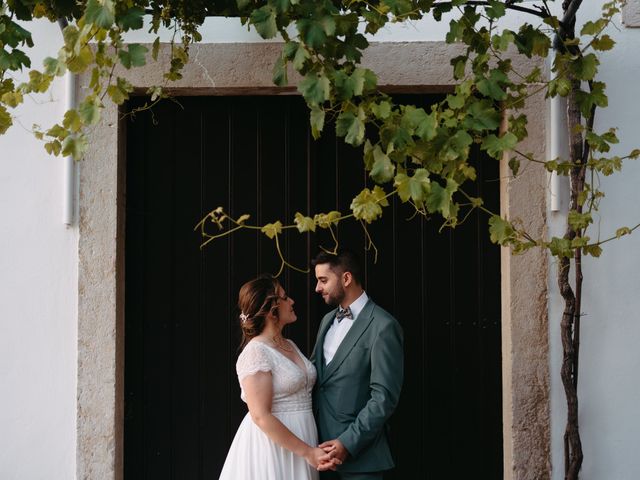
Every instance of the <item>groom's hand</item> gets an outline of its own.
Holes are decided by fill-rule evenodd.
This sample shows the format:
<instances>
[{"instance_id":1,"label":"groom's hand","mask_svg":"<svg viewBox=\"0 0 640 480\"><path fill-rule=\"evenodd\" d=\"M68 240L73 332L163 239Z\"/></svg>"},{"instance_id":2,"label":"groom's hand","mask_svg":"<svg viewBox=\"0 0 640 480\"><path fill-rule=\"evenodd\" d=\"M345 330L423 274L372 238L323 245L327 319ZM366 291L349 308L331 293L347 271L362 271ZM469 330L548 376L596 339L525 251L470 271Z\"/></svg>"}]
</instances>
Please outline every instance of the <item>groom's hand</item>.
<instances>
[{"instance_id":1,"label":"groom's hand","mask_svg":"<svg viewBox=\"0 0 640 480\"><path fill-rule=\"evenodd\" d=\"M348 450L344 446L338 439L334 439L322 443L318 446L329 454L332 460L338 460L340 464L344 462L347 458L349 454Z\"/></svg>"},{"instance_id":2,"label":"groom's hand","mask_svg":"<svg viewBox=\"0 0 640 480\"><path fill-rule=\"evenodd\" d=\"M329 452L322 450L325 454L321 457L319 462L316 468L319 471L336 470L337 465L341 464L342 462L336 458L334 458L334 452Z\"/></svg>"},{"instance_id":3,"label":"groom's hand","mask_svg":"<svg viewBox=\"0 0 640 480\"><path fill-rule=\"evenodd\" d=\"M317 470L320 471L326 471L331 470L335 471L337 466L340 463L334 463L339 461L335 459L326 462L322 462L317 466Z\"/></svg>"},{"instance_id":4,"label":"groom's hand","mask_svg":"<svg viewBox=\"0 0 640 480\"><path fill-rule=\"evenodd\" d=\"M335 471L338 465L339 465L343 462L337 458L333 458L333 452L329 452L326 457L323 458L318 465L317 468L318 471L325 471L330 470Z\"/></svg>"}]
</instances>

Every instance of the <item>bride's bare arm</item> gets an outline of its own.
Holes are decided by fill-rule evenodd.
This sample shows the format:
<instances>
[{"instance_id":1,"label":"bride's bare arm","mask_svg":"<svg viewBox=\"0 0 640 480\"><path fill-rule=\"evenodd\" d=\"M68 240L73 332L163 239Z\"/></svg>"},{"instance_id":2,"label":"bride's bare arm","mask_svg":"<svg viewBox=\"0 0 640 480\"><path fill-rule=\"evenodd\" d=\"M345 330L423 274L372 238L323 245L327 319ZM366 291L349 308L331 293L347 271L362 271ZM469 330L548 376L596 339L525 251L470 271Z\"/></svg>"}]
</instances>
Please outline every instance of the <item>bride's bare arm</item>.
<instances>
[{"instance_id":1,"label":"bride's bare arm","mask_svg":"<svg viewBox=\"0 0 640 480\"><path fill-rule=\"evenodd\" d=\"M331 461L331 455L316 446L310 446L295 435L276 417L271 413L272 401L272 373L260 371L244 378L241 383L245 394L250 414L254 422L272 441L302 457L316 469L321 463Z\"/></svg>"}]
</instances>

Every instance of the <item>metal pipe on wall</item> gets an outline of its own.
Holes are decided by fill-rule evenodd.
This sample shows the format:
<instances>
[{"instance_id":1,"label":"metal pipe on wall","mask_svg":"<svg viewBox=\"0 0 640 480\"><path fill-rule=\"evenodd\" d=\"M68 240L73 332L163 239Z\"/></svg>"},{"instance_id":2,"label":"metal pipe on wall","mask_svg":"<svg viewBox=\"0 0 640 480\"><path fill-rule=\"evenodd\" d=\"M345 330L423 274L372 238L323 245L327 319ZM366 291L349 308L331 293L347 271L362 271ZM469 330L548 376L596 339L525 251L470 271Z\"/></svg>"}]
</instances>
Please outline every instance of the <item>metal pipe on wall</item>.
<instances>
[{"instance_id":1,"label":"metal pipe on wall","mask_svg":"<svg viewBox=\"0 0 640 480\"><path fill-rule=\"evenodd\" d=\"M63 223L68 226L74 225L75 209L75 201L76 165L73 156L66 156L63 160ZM65 112L76 107L76 75L67 71L65 78Z\"/></svg>"},{"instance_id":2,"label":"metal pipe on wall","mask_svg":"<svg viewBox=\"0 0 640 480\"><path fill-rule=\"evenodd\" d=\"M561 141L564 121L563 123L562 119L564 100L558 95L550 99L550 117L549 158L553 160L560 157L561 151ZM562 186L558 175L555 171L551 173L550 184L550 210L555 213L561 209L561 204Z\"/></svg>"},{"instance_id":3,"label":"metal pipe on wall","mask_svg":"<svg viewBox=\"0 0 640 480\"><path fill-rule=\"evenodd\" d=\"M62 211L63 223L67 226L71 226L74 224L75 212L76 172L77 166L72 156L68 156L63 158L63 177L62 184L63 188ZM76 75L67 70L65 77L65 85L64 96L65 94L64 111L66 112L76 107ZM68 25L66 18L59 18L58 23L62 32Z\"/></svg>"}]
</instances>

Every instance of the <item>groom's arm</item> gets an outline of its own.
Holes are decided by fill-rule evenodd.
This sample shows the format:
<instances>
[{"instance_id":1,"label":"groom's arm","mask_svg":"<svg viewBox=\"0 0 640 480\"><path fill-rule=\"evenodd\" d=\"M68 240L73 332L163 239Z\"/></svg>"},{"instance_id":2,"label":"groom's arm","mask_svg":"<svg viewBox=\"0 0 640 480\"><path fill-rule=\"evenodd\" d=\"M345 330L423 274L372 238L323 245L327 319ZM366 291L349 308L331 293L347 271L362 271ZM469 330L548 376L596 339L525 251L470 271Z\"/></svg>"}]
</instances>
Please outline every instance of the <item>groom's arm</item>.
<instances>
[{"instance_id":1,"label":"groom's arm","mask_svg":"<svg viewBox=\"0 0 640 480\"><path fill-rule=\"evenodd\" d=\"M338 438L351 455L355 457L375 439L396 407L398 403L403 380L403 336L401 327L397 321L391 320L381 328L372 346L371 357L370 397L364 408L360 411L355 420Z\"/></svg>"}]
</instances>

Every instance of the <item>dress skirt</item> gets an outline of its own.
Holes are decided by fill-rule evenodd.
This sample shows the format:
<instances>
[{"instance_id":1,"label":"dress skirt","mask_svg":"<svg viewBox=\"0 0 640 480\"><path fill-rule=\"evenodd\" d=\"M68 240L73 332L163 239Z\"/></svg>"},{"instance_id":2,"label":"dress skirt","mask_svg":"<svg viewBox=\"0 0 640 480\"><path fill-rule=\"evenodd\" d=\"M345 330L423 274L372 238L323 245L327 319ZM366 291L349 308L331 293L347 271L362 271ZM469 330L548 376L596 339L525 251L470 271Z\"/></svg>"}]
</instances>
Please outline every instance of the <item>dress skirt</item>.
<instances>
[{"instance_id":1,"label":"dress skirt","mask_svg":"<svg viewBox=\"0 0 640 480\"><path fill-rule=\"evenodd\" d=\"M248 412L239 427L232 443L219 479L224 480L317 480L319 476L318 472L306 462L304 458L300 457L271 441L265 433L254 423ZM292 433L311 446L317 446L317 429L311 409L299 411L273 412L273 415L279 419Z\"/></svg>"}]
</instances>

